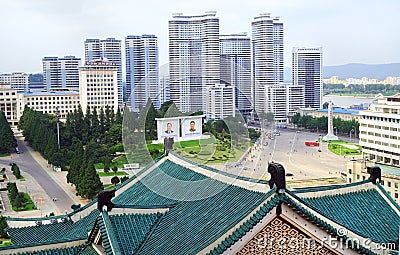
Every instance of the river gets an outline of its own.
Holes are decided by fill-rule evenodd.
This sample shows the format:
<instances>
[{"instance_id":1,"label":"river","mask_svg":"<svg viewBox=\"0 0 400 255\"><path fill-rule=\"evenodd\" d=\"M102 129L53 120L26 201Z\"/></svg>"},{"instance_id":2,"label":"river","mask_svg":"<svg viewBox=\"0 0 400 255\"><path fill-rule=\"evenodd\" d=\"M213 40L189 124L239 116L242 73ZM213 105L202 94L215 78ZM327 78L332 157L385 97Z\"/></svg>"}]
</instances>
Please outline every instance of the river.
<instances>
[{"instance_id":1,"label":"river","mask_svg":"<svg viewBox=\"0 0 400 255\"><path fill-rule=\"evenodd\" d=\"M334 105L336 105L342 107L347 108L352 105L357 104L370 103L375 99L371 98L358 97L344 96L323 96L323 103L330 101L332 101Z\"/></svg>"}]
</instances>

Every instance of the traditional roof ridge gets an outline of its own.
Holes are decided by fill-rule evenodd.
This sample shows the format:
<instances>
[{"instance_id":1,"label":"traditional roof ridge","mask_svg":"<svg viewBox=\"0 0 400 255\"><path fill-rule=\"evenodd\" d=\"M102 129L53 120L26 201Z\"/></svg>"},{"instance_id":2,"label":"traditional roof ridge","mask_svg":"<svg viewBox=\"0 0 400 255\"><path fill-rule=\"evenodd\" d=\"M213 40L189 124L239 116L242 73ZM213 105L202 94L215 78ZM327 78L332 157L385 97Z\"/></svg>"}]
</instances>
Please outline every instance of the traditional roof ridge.
<instances>
[{"instance_id":1,"label":"traditional roof ridge","mask_svg":"<svg viewBox=\"0 0 400 255\"><path fill-rule=\"evenodd\" d=\"M98 223L100 228L99 229L101 234L104 247L107 255L110 254L110 255L115 254L121 254L120 248L117 241L115 236L113 227L109 218L107 211L102 211L99 217L99 219Z\"/></svg>"},{"instance_id":2,"label":"traditional roof ridge","mask_svg":"<svg viewBox=\"0 0 400 255\"><path fill-rule=\"evenodd\" d=\"M357 182L342 184L338 184L328 185L315 187L311 187L297 188L290 191L295 194L312 193L323 191L326 191L335 190L348 188L360 186L371 182L368 180L364 180L362 181Z\"/></svg>"},{"instance_id":3,"label":"traditional roof ridge","mask_svg":"<svg viewBox=\"0 0 400 255\"><path fill-rule=\"evenodd\" d=\"M376 185L379 190L380 190L387 200L389 200L392 205L397 209L399 214L400 214L400 206L392 197L384 188L378 181Z\"/></svg>"}]
</instances>

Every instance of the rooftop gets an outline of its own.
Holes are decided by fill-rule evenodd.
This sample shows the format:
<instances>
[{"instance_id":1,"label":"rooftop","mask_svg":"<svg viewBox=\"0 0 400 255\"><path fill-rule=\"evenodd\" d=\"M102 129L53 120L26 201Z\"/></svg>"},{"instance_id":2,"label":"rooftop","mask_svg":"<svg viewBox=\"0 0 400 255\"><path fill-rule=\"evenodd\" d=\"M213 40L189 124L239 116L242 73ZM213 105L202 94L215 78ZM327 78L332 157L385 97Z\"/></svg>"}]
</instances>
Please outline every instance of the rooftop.
<instances>
[{"instance_id":1,"label":"rooftop","mask_svg":"<svg viewBox=\"0 0 400 255\"><path fill-rule=\"evenodd\" d=\"M339 107L333 107L333 113L340 114L349 114L358 115L359 113L359 111L351 109L347 109ZM328 110L328 109L320 109L315 112L326 112L327 114Z\"/></svg>"}]
</instances>

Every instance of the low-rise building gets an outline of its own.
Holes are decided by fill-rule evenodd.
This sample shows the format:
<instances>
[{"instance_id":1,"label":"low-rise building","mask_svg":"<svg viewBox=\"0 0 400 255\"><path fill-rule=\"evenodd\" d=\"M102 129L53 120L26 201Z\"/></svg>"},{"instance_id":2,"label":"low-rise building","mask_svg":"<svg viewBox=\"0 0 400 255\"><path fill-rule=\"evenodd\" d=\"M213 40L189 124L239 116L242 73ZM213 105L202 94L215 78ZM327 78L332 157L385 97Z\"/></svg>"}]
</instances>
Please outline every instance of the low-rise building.
<instances>
[{"instance_id":1,"label":"low-rise building","mask_svg":"<svg viewBox=\"0 0 400 255\"><path fill-rule=\"evenodd\" d=\"M17 92L18 90L11 87L11 85L7 84L0 84L0 110L4 112L5 115L7 120L10 124L12 126L16 126L18 123L19 118L18 109L18 96Z\"/></svg>"},{"instance_id":2,"label":"low-rise building","mask_svg":"<svg viewBox=\"0 0 400 255\"><path fill-rule=\"evenodd\" d=\"M25 73L21 72L16 72L12 73L0 73L0 84L5 84L10 85L12 89L16 89L19 92L24 92L28 90L29 82L29 75Z\"/></svg>"},{"instance_id":3,"label":"low-rise building","mask_svg":"<svg viewBox=\"0 0 400 255\"><path fill-rule=\"evenodd\" d=\"M341 120L350 121L354 119L354 120L358 121L360 118L359 111L352 109L347 109L340 107L333 107L333 117L336 118L340 118ZM328 117L328 109L321 109L317 110L312 108L302 108L295 111L298 113L302 116L307 115L309 115L316 118L323 117Z\"/></svg>"}]
</instances>

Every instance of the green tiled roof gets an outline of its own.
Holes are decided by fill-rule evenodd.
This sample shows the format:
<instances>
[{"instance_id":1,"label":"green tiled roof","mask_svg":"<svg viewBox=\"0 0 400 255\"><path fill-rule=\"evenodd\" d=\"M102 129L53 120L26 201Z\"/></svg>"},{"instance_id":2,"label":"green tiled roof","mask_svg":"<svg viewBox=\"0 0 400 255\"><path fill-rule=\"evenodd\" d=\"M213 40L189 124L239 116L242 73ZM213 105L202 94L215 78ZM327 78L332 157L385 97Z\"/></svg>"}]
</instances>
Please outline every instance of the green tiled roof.
<instances>
[{"instance_id":1,"label":"green tiled roof","mask_svg":"<svg viewBox=\"0 0 400 255\"><path fill-rule=\"evenodd\" d=\"M381 164L376 164L376 166L380 167L382 172L382 174L386 174L400 176L400 168L392 166Z\"/></svg>"},{"instance_id":2,"label":"green tiled roof","mask_svg":"<svg viewBox=\"0 0 400 255\"><path fill-rule=\"evenodd\" d=\"M370 238L372 241L381 243L398 242L398 228L400 221L400 217L396 212L382 197L376 189L370 189L372 190L367 190L337 195L330 195L313 198L302 198L302 201L313 208L321 214L354 232L362 236Z\"/></svg>"},{"instance_id":3,"label":"green tiled roof","mask_svg":"<svg viewBox=\"0 0 400 255\"><path fill-rule=\"evenodd\" d=\"M34 251L19 253L14 253L10 255L78 255L76 254L83 255L92 255L97 254L92 248L88 249L85 245L81 245L79 246L67 248L61 248L53 249L38 251ZM85 250L89 251L91 250L95 253L80 253L84 251Z\"/></svg>"},{"instance_id":4,"label":"green tiled roof","mask_svg":"<svg viewBox=\"0 0 400 255\"><path fill-rule=\"evenodd\" d=\"M120 254L125 255L131 255L138 247L144 240L148 234L150 230L158 221L158 219L162 216L161 212L156 214L137 214L117 215L113 215L109 216L111 224L114 230L115 238L119 246Z\"/></svg>"},{"instance_id":5,"label":"green tiled roof","mask_svg":"<svg viewBox=\"0 0 400 255\"><path fill-rule=\"evenodd\" d=\"M91 229L95 220L99 214L99 211L96 209L88 215L80 220L73 223L72 221L62 222L55 224L47 224L39 226L33 226L18 228L8 228L7 232L11 238L14 247L19 247L32 246L55 243L72 241L75 240L82 240L87 238L87 234Z\"/></svg>"}]
</instances>

